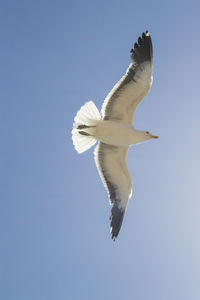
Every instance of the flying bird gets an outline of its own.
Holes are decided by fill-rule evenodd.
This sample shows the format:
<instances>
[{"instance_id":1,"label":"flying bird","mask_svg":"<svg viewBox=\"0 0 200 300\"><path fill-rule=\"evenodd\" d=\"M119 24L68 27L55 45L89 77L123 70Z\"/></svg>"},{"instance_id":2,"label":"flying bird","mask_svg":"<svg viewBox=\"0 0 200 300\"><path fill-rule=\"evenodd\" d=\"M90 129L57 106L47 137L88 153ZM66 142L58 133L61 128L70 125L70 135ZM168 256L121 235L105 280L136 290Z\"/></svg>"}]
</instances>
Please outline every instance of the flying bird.
<instances>
[{"instance_id":1,"label":"flying bird","mask_svg":"<svg viewBox=\"0 0 200 300\"><path fill-rule=\"evenodd\" d=\"M94 152L95 161L99 174L106 189L109 195L110 202L112 206L110 218L111 236L113 240L118 236L127 206L129 200L132 194L132 181L127 167L126 160L128 150L130 146L139 143L152 139L156 139L159 137L152 134L148 131L143 131L133 128L134 114L138 105L150 90L152 83L153 52L151 36L146 30L134 45L134 49L131 49L131 58L132 62L129 66L124 76L116 84L104 100L101 111L102 116L95 105L91 100L82 106L75 116L72 132L72 138L74 146L78 153L84 152L98 142Z\"/></svg>"}]
</instances>

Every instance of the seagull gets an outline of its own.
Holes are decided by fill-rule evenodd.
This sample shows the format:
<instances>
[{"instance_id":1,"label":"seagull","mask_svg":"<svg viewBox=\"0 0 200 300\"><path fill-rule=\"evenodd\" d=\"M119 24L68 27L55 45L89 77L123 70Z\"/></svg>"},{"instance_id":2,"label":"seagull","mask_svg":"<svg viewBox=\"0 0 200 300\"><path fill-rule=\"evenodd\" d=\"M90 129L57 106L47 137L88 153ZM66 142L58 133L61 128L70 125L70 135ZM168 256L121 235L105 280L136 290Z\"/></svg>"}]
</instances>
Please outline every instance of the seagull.
<instances>
[{"instance_id":1,"label":"seagull","mask_svg":"<svg viewBox=\"0 0 200 300\"><path fill-rule=\"evenodd\" d=\"M75 117L72 132L72 137L73 145L79 154L87 150L97 142L99 142L94 151L95 162L100 176L109 196L110 204L112 205L110 219L110 231L112 239L115 240L119 233L127 206L129 200L132 194L132 181L127 167L126 160L128 150L130 146L147 141L151 139L158 139L158 136L152 134L148 131L143 131L133 128L134 114L138 105L149 92L152 84L153 52L151 36L148 31L142 33L131 52L131 58L132 62L129 66L125 74L117 83L109 93L102 104L101 115L94 103L90 101L83 105L77 113Z\"/></svg>"}]
</instances>

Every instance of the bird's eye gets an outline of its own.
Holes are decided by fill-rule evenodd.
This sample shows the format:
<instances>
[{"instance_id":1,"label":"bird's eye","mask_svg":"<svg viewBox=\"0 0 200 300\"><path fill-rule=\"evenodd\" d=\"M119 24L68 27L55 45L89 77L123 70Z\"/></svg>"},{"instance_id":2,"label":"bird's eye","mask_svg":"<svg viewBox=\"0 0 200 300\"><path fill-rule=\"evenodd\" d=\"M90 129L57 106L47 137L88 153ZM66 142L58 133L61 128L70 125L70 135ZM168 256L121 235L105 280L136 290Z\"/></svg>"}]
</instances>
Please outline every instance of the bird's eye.
<instances>
[{"instance_id":1,"label":"bird's eye","mask_svg":"<svg viewBox=\"0 0 200 300\"><path fill-rule=\"evenodd\" d=\"M146 134L149 134L148 130L147 132L146 130Z\"/></svg>"}]
</instances>

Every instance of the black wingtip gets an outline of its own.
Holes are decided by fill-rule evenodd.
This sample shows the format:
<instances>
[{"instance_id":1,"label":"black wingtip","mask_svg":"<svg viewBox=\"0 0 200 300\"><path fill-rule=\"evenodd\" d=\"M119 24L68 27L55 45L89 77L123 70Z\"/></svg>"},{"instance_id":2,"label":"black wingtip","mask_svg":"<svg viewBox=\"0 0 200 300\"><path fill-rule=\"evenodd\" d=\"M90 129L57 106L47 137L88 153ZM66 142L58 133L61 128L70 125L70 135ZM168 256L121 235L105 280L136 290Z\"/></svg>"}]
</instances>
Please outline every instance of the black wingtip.
<instances>
[{"instance_id":1,"label":"black wingtip","mask_svg":"<svg viewBox=\"0 0 200 300\"><path fill-rule=\"evenodd\" d=\"M111 238L112 238L114 242L119 233L122 223L124 217L125 211L124 209L118 207L117 203L114 203L114 204L111 210L110 221L111 219L111 225L110 223L111 228L110 233L111 231Z\"/></svg>"},{"instance_id":2,"label":"black wingtip","mask_svg":"<svg viewBox=\"0 0 200 300\"><path fill-rule=\"evenodd\" d=\"M146 30L146 31L142 33L141 37L138 38L138 42L134 44L134 48L132 49L131 50L131 57L133 61L134 64L140 64L146 61L152 61L153 57L153 53L152 42L151 37L148 30Z\"/></svg>"}]
</instances>

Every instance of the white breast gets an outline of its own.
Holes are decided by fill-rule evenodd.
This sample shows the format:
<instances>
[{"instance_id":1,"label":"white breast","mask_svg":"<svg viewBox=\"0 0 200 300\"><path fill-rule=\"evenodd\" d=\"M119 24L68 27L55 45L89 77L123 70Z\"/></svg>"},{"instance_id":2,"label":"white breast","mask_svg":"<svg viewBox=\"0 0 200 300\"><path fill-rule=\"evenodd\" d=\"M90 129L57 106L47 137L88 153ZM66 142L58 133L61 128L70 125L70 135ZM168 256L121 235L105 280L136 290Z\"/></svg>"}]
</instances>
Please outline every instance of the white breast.
<instances>
[{"instance_id":1,"label":"white breast","mask_svg":"<svg viewBox=\"0 0 200 300\"><path fill-rule=\"evenodd\" d=\"M107 144L119 146L128 146L134 143L133 139L135 130L134 131L133 127L128 125L116 122L110 121L99 121L95 131L95 138L100 141Z\"/></svg>"}]
</instances>

